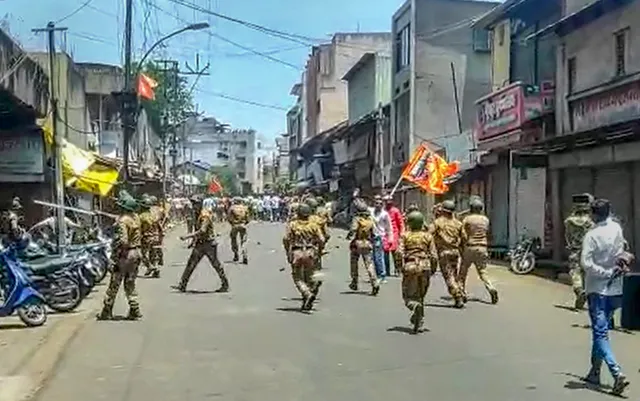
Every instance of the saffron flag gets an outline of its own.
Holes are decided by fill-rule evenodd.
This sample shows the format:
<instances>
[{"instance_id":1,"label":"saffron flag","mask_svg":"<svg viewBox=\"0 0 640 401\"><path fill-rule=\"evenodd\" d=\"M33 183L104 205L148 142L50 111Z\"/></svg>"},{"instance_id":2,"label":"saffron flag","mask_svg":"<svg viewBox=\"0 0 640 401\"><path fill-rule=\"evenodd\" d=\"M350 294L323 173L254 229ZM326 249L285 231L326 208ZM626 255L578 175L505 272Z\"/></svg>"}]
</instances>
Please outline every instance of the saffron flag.
<instances>
[{"instance_id":1,"label":"saffron flag","mask_svg":"<svg viewBox=\"0 0 640 401\"><path fill-rule=\"evenodd\" d=\"M208 191L210 194L214 194L222 191L223 187L222 186L218 180L217 177L213 176L209 184Z\"/></svg>"},{"instance_id":2,"label":"saffron flag","mask_svg":"<svg viewBox=\"0 0 640 401\"><path fill-rule=\"evenodd\" d=\"M442 194L448 191L447 179L456 174L459 170L459 162L448 162L439 155L431 151L425 144L420 144L412 156L410 161L402 173L402 178L413 183L430 194Z\"/></svg>"},{"instance_id":3,"label":"saffron flag","mask_svg":"<svg viewBox=\"0 0 640 401\"><path fill-rule=\"evenodd\" d=\"M141 73L138 78L137 88L137 92L140 97L149 100L155 100L155 93L154 89L158 86L158 83L150 77L142 73Z\"/></svg>"}]
</instances>

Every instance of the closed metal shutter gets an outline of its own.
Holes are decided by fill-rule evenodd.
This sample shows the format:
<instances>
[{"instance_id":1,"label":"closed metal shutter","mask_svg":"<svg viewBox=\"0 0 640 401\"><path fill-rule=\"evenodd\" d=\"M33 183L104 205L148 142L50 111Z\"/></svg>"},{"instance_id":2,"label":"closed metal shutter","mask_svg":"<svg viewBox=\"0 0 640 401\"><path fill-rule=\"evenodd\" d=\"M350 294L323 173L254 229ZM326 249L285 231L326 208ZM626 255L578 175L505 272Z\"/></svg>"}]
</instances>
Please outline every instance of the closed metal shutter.
<instances>
[{"instance_id":1,"label":"closed metal shutter","mask_svg":"<svg viewBox=\"0 0 640 401\"><path fill-rule=\"evenodd\" d=\"M506 248L508 245L508 224L509 220L508 216L509 192L509 177L508 164L503 159L491 169L491 208L489 213L491 221L491 244L493 248L497 247Z\"/></svg>"},{"instance_id":2,"label":"closed metal shutter","mask_svg":"<svg viewBox=\"0 0 640 401\"><path fill-rule=\"evenodd\" d=\"M511 224L510 237L510 241L512 245L516 243L519 238L524 235L530 237L539 237L543 243L544 248L545 206L546 196L545 192L546 184L546 168L520 168L522 169L512 169L514 190L514 195L510 202L512 206L511 208L514 212Z\"/></svg>"},{"instance_id":3,"label":"closed metal shutter","mask_svg":"<svg viewBox=\"0 0 640 401\"><path fill-rule=\"evenodd\" d=\"M607 199L611 202L612 212L619 220L625 234L625 238L630 244L634 244L633 234L634 230L633 223L632 196L630 171L627 164L622 164L614 166L609 166L597 169L595 175L595 184L594 197Z\"/></svg>"}]
</instances>

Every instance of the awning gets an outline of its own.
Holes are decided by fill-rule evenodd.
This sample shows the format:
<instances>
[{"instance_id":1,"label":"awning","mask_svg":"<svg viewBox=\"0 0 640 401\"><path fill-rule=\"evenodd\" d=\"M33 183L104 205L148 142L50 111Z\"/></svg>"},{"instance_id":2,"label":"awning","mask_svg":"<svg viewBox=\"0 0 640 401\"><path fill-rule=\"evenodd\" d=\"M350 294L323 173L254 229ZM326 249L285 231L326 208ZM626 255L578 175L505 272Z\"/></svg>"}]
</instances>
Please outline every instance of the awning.
<instances>
[{"instance_id":1,"label":"awning","mask_svg":"<svg viewBox=\"0 0 640 401\"><path fill-rule=\"evenodd\" d=\"M632 2L634 0L598 0L565 17L526 37L525 42L533 38L547 35L553 32L559 36L564 36L574 31L583 27L604 15Z\"/></svg>"},{"instance_id":2,"label":"awning","mask_svg":"<svg viewBox=\"0 0 640 401\"><path fill-rule=\"evenodd\" d=\"M118 182L119 169L113 167L98 160L93 153L84 150L63 139L62 148L62 154L63 176L65 182L65 186L79 190L102 196L106 196ZM44 134L45 142L50 149L53 143L53 131L51 125L51 118L49 117L39 122Z\"/></svg>"}]
</instances>

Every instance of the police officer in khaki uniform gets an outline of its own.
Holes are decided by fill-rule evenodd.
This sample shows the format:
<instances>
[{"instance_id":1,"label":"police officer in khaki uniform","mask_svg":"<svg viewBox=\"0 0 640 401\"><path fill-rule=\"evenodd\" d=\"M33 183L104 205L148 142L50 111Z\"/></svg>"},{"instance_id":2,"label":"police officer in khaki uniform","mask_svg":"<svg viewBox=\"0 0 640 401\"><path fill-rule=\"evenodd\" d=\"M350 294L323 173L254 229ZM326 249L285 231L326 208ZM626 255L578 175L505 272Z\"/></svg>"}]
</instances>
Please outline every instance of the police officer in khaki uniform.
<instances>
[{"instance_id":1,"label":"police officer in khaki uniform","mask_svg":"<svg viewBox=\"0 0 640 401\"><path fill-rule=\"evenodd\" d=\"M362 259L372 287L371 295L376 296L380 290L380 281L377 276L374 267L372 254L373 250L374 220L365 202L359 199L355 204L357 214L354 217L349 231L346 237L347 240L351 239L350 246L350 265L351 281L349 288L353 291L358 291L358 265L359 259Z\"/></svg>"},{"instance_id":2,"label":"police officer in khaki uniform","mask_svg":"<svg viewBox=\"0 0 640 401\"><path fill-rule=\"evenodd\" d=\"M302 301L301 310L306 311L311 310L314 302L318 294L321 283L316 275L317 271L317 255L321 246L324 242L321 228L316 224L309 220L311 211L308 205L304 203L299 206L297 211L298 217L287 224L286 230L283 240L283 246L287 256L287 260L292 269L292 278L296 287L302 296Z\"/></svg>"},{"instance_id":3,"label":"police officer in khaki uniform","mask_svg":"<svg viewBox=\"0 0 640 401\"><path fill-rule=\"evenodd\" d=\"M428 290L431 276L437 269L438 257L432 234L424 229L424 215L416 210L407 214L407 224L408 230L400 238L398 250L402 273L402 294L405 305L411 312L410 321L413 327L413 333L417 334L423 325L424 309L424 299Z\"/></svg>"},{"instance_id":4,"label":"police officer in khaki uniform","mask_svg":"<svg viewBox=\"0 0 640 401\"><path fill-rule=\"evenodd\" d=\"M127 191L121 191L115 204L124 212L116 221L113 240L113 253L114 263L108 287L106 291L102 309L98 316L99 321L112 319L113 306L121 284L123 284L125 295L129 304L128 319L135 320L142 317L140 310L136 288L136 280L141 259L141 220L135 212L139 206L134 198Z\"/></svg>"},{"instance_id":5,"label":"police officer in khaki uniform","mask_svg":"<svg viewBox=\"0 0 640 401\"><path fill-rule=\"evenodd\" d=\"M432 231L438 253L439 265L441 272L447 286L449 293L453 298L457 308L464 308L464 302L463 295L456 280L456 272L459 261L463 235L463 227L461 222L455 218L454 214L455 208L455 203L451 200L442 201L439 217L436 218L432 224Z\"/></svg>"},{"instance_id":6,"label":"police officer in khaki uniform","mask_svg":"<svg viewBox=\"0 0 640 401\"><path fill-rule=\"evenodd\" d=\"M236 263L239 259L239 254L238 239L240 243L240 252L242 256L242 264L248 264L248 259L246 247L247 235L247 226L249 222L249 210L242 202L242 198L238 197L234 197L232 200L233 204L229 209L227 220L231 226L230 237L232 251L234 255L233 260Z\"/></svg>"},{"instance_id":7,"label":"police officer in khaki uniform","mask_svg":"<svg viewBox=\"0 0 640 401\"><path fill-rule=\"evenodd\" d=\"M151 276L151 265L149 259L149 252L151 245L151 237L153 234L153 230L154 218L151 212L151 208L150 195L146 194L143 194L138 202L141 210L139 215L141 226L141 265L146 267L145 276Z\"/></svg>"},{"instance_id":8,"label":"police officer in khaki uniform","mask_svg":"<svg viewBox=\"0 0 640 401\"><path fill-rule=\"evenodd\" d=\"M148 203L150 206L150 214L152 219L152 223L150 228L150 232L147 239L148 241L148 256L149 270L147 271L147 275L153 278L159 278L161 269L164 261L163 248L164 232L167 218L164 209L158 205L158 199L154 196L148 196Z\"/></svg>"},{"instance_id":9,"label":"police officer in khaki uniform","mask_svg":"<svg viewBox=\"0 0 640 401\"><path fill-rule=\"evenodd\" d=\"M467 301L466 282L469 269L472 264L475 266L479 278L483 283L490 295L492 304L498 303L498 293L488 277L486 272L489 259L488 249L489 219L483 214L484 204L480 198L476 197L470 200L470 204L469 213L462 219L463 231L463 246L461 267L458 273L457 280L461 288L465 303Z\"/></svg>"},{"instance_id":10,"label":"police officer in khaki uniform","mask_svg":"<svg viewBox=\"0 0 640 401\"><path fill-rule=\"evenodd\" d=\"M586 302L586 297L583 280L584 272L580 264L582 244L584 238L586 234L594 225L591 215L591 211L590 206L593 201L593 196L587 193L572 196L573 209L571 215L566 218L564 222L566 247L568 254L571 281L573 290L575 295L575 301L574 308L578 310L582 309Z\"/></svg>"},{"instance_id":11,"label":"police officer in khaki uniform","mask_svg":"<svg viewBox=\"0 0 640 401\"><path fill-rule=\"evenodd\" d=\"M198 264L205 256L208 259L212 266L219 276L221 282L221 286L216 292L229 292L229 283L222 265L219 260L217 250L218 245L214 228L213 213L209 210L202 208L202 197L196 196L192 199L192 203L199 217L197 222L196 231L179 238L185 240L193 239L192 247L192 252L189 258L178 285L171 287L181 292L186 292L187 285L190 278Z\"/></svg>"},{"instance_id":12,"label":"police officer in khaki uniform","mask_svg":"<svg viewBox=\"0 0 640 401\"><path fill-rule=\"evenodd\" d=\"M324 215L318 209L319 204L316 198L311 197L307 199L305 203L310 207L311 213L309 220L321 227L323 235L324 241L321 245L318 254L318 269L322 269L322 259L324 252L326 248L326 244L330 238L328 226L328 221Z\"/></svg>"}]
</instances>

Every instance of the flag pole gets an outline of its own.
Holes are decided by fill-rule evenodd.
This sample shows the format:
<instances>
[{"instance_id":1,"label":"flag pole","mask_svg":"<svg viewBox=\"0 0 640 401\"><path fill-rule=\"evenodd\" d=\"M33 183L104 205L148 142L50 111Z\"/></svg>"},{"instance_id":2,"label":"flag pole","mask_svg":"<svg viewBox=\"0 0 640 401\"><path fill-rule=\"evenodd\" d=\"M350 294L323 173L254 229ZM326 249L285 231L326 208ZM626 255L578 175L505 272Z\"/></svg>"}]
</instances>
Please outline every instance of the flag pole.
<instances>
[{"instance_id":1,"label":"flag pole","mask_svg":"<svg viewBox=\"0 0 640 401\"><path fill-rule=\"evenodd\" d=\"M403 179L403 177L401 174L400 176L396 183L389 194L389 196L393 197L393 196L399 187Z\"/></svg>"}]
</instances>

